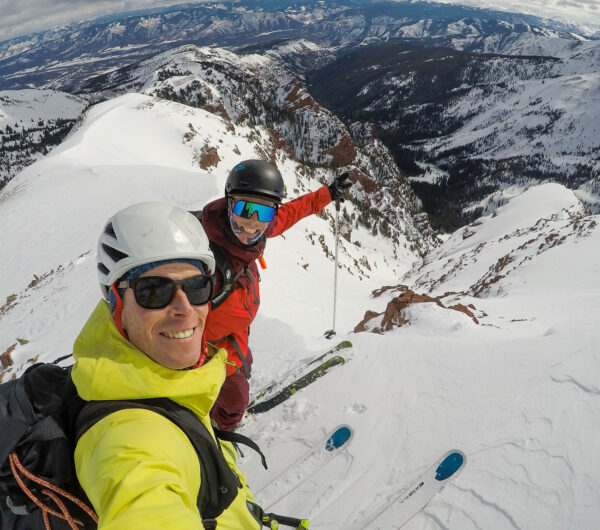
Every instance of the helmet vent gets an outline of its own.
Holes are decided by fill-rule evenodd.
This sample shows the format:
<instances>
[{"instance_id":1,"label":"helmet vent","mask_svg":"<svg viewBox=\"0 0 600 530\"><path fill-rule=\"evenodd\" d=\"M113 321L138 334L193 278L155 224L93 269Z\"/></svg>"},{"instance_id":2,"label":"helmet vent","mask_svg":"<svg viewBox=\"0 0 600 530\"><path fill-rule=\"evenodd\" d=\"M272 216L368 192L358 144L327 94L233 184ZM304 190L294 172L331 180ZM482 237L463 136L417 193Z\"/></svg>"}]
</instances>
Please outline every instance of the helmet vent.
<instances>
[{"instance_id":1,"label":"helmet vent","mask_svg":"<svg viewBox=\"0 0 600 530\"><path fill-rule=\"evenodd\" d=\"M104 264L100 263L98 263L97 267L100 272L104 275L108 275L110 271Z\"/></svg>"},{"instance_id":2,"label":"helmet vent","mask_svg":"<svg viewBox=\"0 0 600 530\"><path fill-rule=\"evenodd\" d=\"M113 227L112 223L109 223L105 228L104 232L109 235L117 239L117 237Z\"/></svg>"},{"instance_id":3,"label":"helmet vent","mask_svg":"<svg viewBox=\"0 0 600 530\"><path fill-rule=\"evenodd\" d=\"M114 262L117 262L130 256L118 250L103 243L102 242L102 247L105 252L112 258Z\"/></svg>"}]
</instances>

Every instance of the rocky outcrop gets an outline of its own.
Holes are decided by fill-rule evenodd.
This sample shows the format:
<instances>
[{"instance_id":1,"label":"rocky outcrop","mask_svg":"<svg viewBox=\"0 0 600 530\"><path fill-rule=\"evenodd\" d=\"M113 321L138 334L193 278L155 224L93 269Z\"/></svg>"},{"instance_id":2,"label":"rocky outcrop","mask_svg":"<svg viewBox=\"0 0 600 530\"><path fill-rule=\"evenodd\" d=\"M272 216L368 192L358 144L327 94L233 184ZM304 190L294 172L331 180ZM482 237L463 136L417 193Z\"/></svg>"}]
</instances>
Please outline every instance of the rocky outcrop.
<instances>
[{"instance_id":1,"label":"rocky outcrop","mask_svg":"<svg viewBox=\"0 0 600 530\"><path fill-rule=\"evenodd\" d=\"M372 311L367 311L362 321L354 328L354 332L359 332L370 331L376 333L381 333L391 330L396 327L401 327L410 324L410 320L408 315L405 310L411 305L423 303L432 303L444 309L461 312L471 319L475 324L480 324L474 313L475 307L471 305L468 307L462 304L457 304L450 306L445 306L439 297L433 297L426 294L419 294L405 287L399 287L403 292L388 303L386 309L383 313L379 313Z\"/></svg>"}]
</instances>

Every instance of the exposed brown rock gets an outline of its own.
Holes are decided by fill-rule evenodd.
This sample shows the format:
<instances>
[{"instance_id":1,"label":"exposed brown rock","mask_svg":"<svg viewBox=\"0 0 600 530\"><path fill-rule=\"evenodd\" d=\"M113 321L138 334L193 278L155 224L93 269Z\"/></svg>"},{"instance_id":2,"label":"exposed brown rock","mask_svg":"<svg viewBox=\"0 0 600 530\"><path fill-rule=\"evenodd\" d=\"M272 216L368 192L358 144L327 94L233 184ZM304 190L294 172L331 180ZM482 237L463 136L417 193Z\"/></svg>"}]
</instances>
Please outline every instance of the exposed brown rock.
<instances>
[{"instance_id":1,"label":"exposed brown rock","mask_svg":"<svg viewBox=\"0 0 600 530\"><path fill-rule=\"evenodd\" d=\"M356 146L348 134L344 134L338 144L334 147L325 151L325 153L332 156L331 164L334 166L344 166L349 165L353 162L357 155Z\"/></svg>"},{"instance_id":2,"label":"exposed brown rock","mask_svg":"<svg viewBox=\"0 0 600 530\"><path fill-rule=\"evenodd\" d=\"M354 328L354 332L363 332L367 330L366 327L366 323L373 319L373 318L377 318L380 314L370 310L366 312L364 317L362 321Z\"/></svg>"},{"instance_id":3,"label":"exposed brown rock","mask_svg":"<svg viewBox=\"0 0 600 530\"><path fill-rule=\"evenodd\" d=\"M293 159L295 158L294 153L289 143L278 130L274 129L267 129L271 139L274 149L279 150L283 150L289 157Z\"/></svg>"},{"instance_id":4,"label":"exposed brown rock","mask_svg":"<svg viewBox=\"0 0 600 530\"><path fill-rule=\"evenodd\" d=\"M431 296L417 294L409 290L389 302L382 321L381 326L384 331L388 331L395 327L400 327L408 323L403 314L403 310L411 304L424 303L434 303L441 307L445 307L438 299L430 297Z\"/></svg>"},{"instance_id":5,"label":"exposed brown rock","mask_svg":"<svg viewBox=\"0 0 600 530\"><path fill-rule=\"evenodd\" d=\"M221 117L226 120L230 120L230 117L226 110L222 101L219 101L217 105L207 104L204 108L206 111L217 115Z\"/></svg>"},{"instance_id":6,"label":"exposed brown rock","mask_svg":"<svg viewBox=\"0 0 600 530\"><path fill-rule=\"evenodd\" d=\"M462 312L469 316L476 324L480 324L478 320L475 316L468 308L468 307L462 304L456 304L447 308ZM473 307L472 303L468 306Z\"/></svg>"},{"instance_id":7,"label":"exposed brown rock","mask_svg":"<svg viewBox=\"0 0 600 530\"><path fill-rule=\"evenodd\" d=\"M0 316L4 315L5 314L16 305L17 294L12 294L7 297L6 302L4 305L0 306Z\"/></svg>"},{"instance_id":8,"label":"exposed brown rock","mask_svg":"<svg viewBox=\"0 0 600 530\"><path fill-rule=\"evenodd\" d=\"M220 158L217 149L205 143L201 150L199 154L196 155L196 159L200 168L204 170L208 170L209 168L217 166L221 159Z\"/></svg>"},{"instance_id":9,"label":"exposed brown rock","mask_svg":"<svg viewBox=\"0 0 600 530\"><path fill-rule=\"evenodd\" d=\"M11 357L11 353L13 352L17 345L17 343L15 343L12 345L0 355L0 363L3 369L7 369L9 367L13 365L13 361Z\"/></svg>"},{"instance_id":10,"label":"exposed brown rock","mask_svg":"<svg viewBox=\"0 0 600 530\"><path fill-rule=\"evenodd\" d=\"M367 311L362 321L355 327L354 332L367 331L367 323L375 318L383 317L380 326L375 327L371 332L380 333L391 330L395 327L401 327L409 323L404 310L410 305L420 303L433 303L442 308L461 312L470 317L474 323L479 324L479 322L472 311L462 304L456 304L447 308L439 298L423 294L416 293L404 286L400 286L392 288L386 287L381 289L379 293L392 289L401 288L406 290L390 301L383 313L378 313L371 311Z\"/></svg>"},{"instance_id":11,"label":"exposed brown rock","mask_svg":"<svg viewBox=\"0 0 600 530\"><path fill-rule=\"evenodd\" d=\"M373 291L372 294L373 297L378 297L387 292L391 290L399 291L400 292L404 292L409 290L408 286L404 285L399 285L397 286L385 286L380 288Z\"/></svg>"},{"instance_id":12,"label":"exposed brown rock","mask_svg":"<svg viewBox=\"0 0 600 530\"><path fill-rule=\"evenodd\" d=\"M285 106L292 110L296 110L308 107L315 111L315 112L320 110L319 106L312 96L305 90L299 79L293 79L286 88L289 90L285 99Z\"/></svg>"},{"instance_id":13,"label":"exposed brown rock","mask_svg":"<svg viewBox=\"0 0 600 530\"><path fill-rule=\"evenodd\" d=\"M367 193L372 193L378 190L379 186L376 181L359 171L351 172L350 180L354 181L358 180L363 188Z\"/></svg>"},{"instance_id":14,"label":"exposed brown rock","mask_svg":"<svg viewBox=\"0 0 600 530\"><path fill-rule=\"evenodd\" d=\"M28 288L32 288L38 285L42 278L41 278L34 274L34 279L28 284Z\"/></svg>"}]
</instances>

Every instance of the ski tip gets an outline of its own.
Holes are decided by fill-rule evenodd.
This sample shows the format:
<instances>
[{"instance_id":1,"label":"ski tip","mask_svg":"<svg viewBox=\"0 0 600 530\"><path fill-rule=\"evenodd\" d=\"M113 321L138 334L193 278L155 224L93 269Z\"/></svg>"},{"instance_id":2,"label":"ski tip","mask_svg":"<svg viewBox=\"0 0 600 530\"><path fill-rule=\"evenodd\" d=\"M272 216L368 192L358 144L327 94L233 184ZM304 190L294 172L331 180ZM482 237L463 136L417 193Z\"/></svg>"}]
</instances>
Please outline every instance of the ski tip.
<instances>
[{"instance_id":1,"label":"ski tip","mask_svg":"<svg viewBox=\"0 0 600 530\"><path fill-rule=\"evenodd\" d=\"M435 478L438 481L444 481L455 475L466 463L466 456L461 450L452 450L447 453L437 468Z\"/></svg>"},{"instance_id":2,"label":"ski tip","mask_svg":"<svg viewBox=\"0 0 600 530\"><path fill-rule=\"evenodd\" d=\"M352 342L348 340L344 340L338 344L333 348L336 352L337 351L341 349L349 348L353 347L353 346Z\"/></svg>"},{"instance_id":3,"label":"ski tip","mask_svg":"<svg viewBox=\"0 0 600 530\"><path fill-rule=\"evenodd\" d=\"M340 425L331 433L327 440L325 444L325 449L330 452L338 449L347 443L351 439L353 432L351 427L347 425Z\"/></svg>"}]
</instances>

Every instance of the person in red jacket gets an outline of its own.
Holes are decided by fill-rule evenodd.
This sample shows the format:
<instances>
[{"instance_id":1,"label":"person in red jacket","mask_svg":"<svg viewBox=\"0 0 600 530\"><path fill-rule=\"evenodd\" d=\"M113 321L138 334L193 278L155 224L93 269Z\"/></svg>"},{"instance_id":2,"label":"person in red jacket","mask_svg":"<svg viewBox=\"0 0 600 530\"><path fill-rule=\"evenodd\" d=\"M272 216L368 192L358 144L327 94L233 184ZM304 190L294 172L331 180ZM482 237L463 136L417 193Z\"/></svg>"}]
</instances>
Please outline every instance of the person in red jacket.
<instances>
[{"instance_id":1,"label":"person in red jacket","mask_svg":"<svg viewBox=\"0 0 600 530\"><path fill-rule=\"evenodd\" d=\"M228 352L226 380L211 412L211 417L220 429L230 430L241 420L249 402L249 380L253 359L248 343L249 328L256 315L260 303L259 282L260 276L256 261L261 261L267 238L278 236L305 217L318 213L333 200L343 200L344 190L351 186L348 173L338 176L330 186L324 186L314 192L306 194L290 202L282 204L284 184L281 174L275 166L262 160L246 160L236 165L229 173L225 188L225 197L209 203L200 212L191 212L199 218L208 237L217 262L217 275L216 294L211 303L211 314L206 326L206 339L217 346L225 348Z\"/></svg>"}]
</instances>

